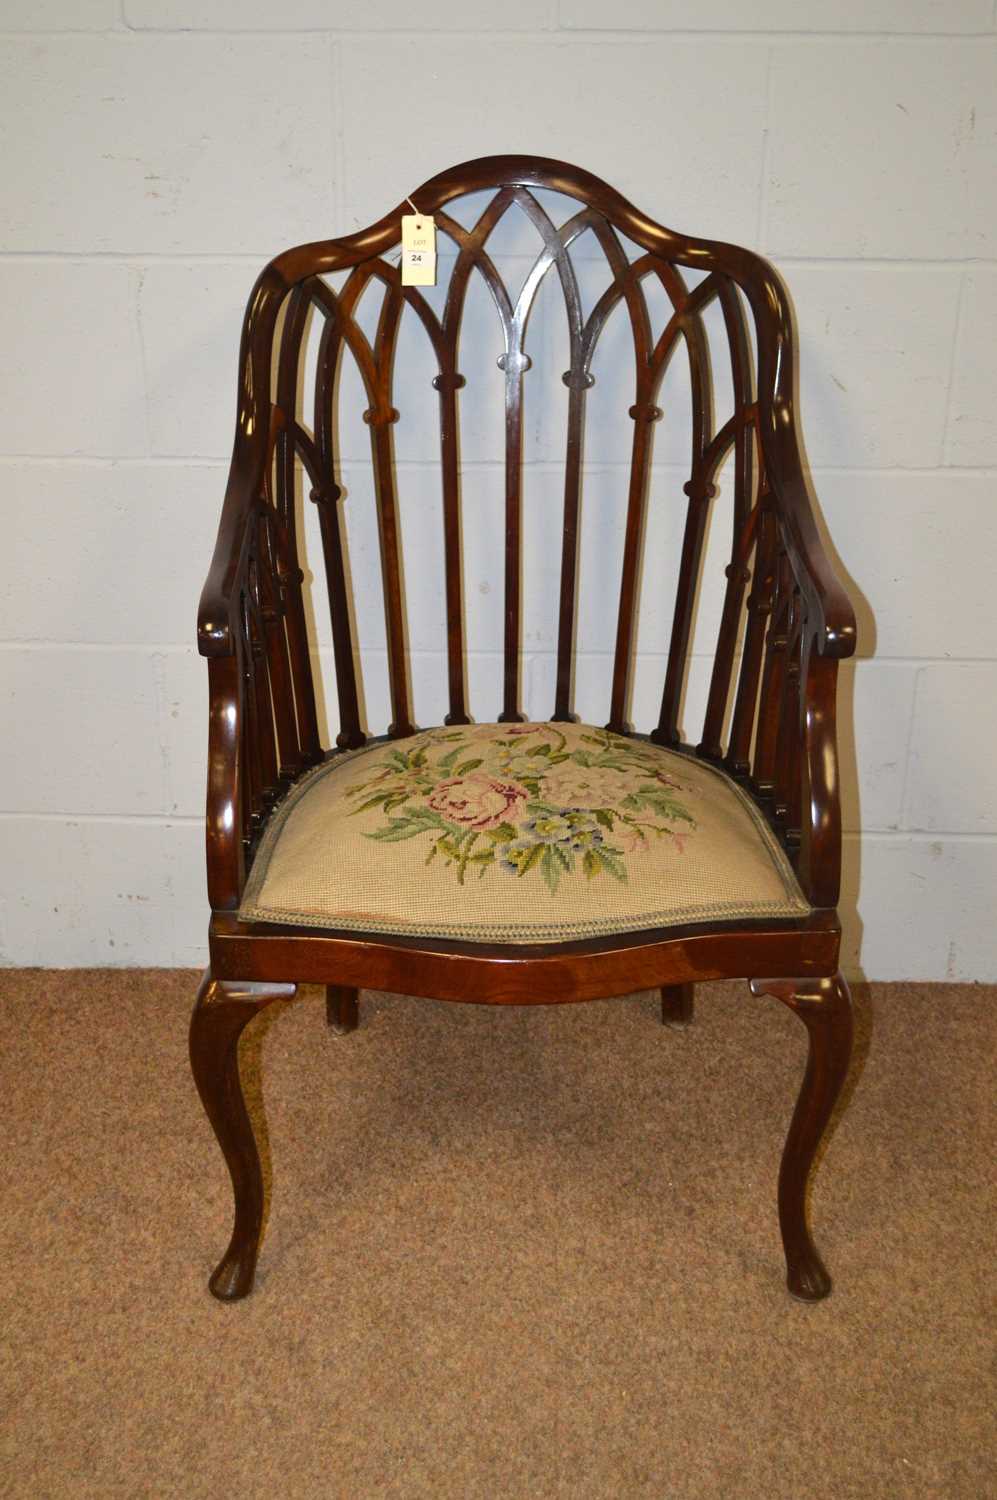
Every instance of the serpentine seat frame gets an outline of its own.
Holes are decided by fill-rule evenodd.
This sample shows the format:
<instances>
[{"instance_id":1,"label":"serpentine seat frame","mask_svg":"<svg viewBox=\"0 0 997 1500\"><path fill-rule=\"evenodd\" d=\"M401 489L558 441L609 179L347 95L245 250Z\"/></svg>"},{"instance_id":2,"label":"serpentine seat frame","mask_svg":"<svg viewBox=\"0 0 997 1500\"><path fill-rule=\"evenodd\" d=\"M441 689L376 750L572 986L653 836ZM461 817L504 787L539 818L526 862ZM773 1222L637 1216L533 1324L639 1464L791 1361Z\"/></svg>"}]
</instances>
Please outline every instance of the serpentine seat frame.
<instances>
[{"instance_id":1,"label":"serpentine seat frame","mask_svg":"<svg viewBox=\"0 0 997 1500\"><path fill-rule=\"evenodd\" d=\"M681 235L654 223L603 182L559 161L508 155L469 162L434 177L411 195L456 251L442 316L386 257L398 246L404 203L363 232L289 249L265 267L250 296L242 333L235 443L216 547L200 604L198 640L209 669L210 711L207 812L210 960L192 1017L190 1043L194 1079L234 1181L235 1223L230 1245L209 1282L217 1298L238 1299L253 1286L263 1214L263 1175L239 1076L238 1037L254 1016L308 982L326 985L329 1021L341 1031L356 1026L361 987L488 1004L561 1003L660 988L665 1021L689 1022L695 981L737 977L791 1007L807 1028L810 1054L782 1159L777 1202L791 1292L807 1301L826 1296L831 1284L807 1226L805 1199L809 1171L849 1066L851 1001L838 967L841 841L835 717L837 663L855 650L855 616L820 541L803 471L796 416L794 336L786 293L771 266L750 250ZM634 384L627 396L633 436L607 728L627 736L653 426L663 371L680 342L688 355L692 424L687 509L660 714L649 741L719 767L755 801L789 859L810 909L802 916L718 921L544 944L470 942L241 920L238 912L262 834L290 789L323 760L365 745L342 525L335 400L344 350L354 359L366 392L381 557L393 742L416 733L410 697L393 425L398 417L394 357L401 315L409 307L425 329L438 367L449 710L445 725L468 725L461 533L458 346L464 296L473 271L484 277L502 323L505 402L504 637L501 723L521 723L523 380L531 360L522 347L533 296L550 268L563 289L570 345L554 723L572 722L585 405L595 340L621 301L634 336ZM729 458L733 469L733 535L702 731L694 744L682 744L679 728L710 505L719 468ZM339 719L336 747L321 744L305 605L296 476L303 468L317 512L329 594ZM543 245L521 294L510 294L487 250L489 235L514 206L533 222ZM717 299L729 350L734 410L714 431L705 311ZM610 265L610 285L586 316L568 248L590 230ZM306 324L322 319L311 417L300 400ZM376 334L368 340L353 314L372 277L385 285ZM653 338L643 288L646 277L665 290L672 312L659 338ZM493 195L471 229L446 211L459 196L488 190ZM579 209L558 228L541 205L544 189L576 200ZM336 289L323 277L348 272Z\"/></svg>"}]
</instances>

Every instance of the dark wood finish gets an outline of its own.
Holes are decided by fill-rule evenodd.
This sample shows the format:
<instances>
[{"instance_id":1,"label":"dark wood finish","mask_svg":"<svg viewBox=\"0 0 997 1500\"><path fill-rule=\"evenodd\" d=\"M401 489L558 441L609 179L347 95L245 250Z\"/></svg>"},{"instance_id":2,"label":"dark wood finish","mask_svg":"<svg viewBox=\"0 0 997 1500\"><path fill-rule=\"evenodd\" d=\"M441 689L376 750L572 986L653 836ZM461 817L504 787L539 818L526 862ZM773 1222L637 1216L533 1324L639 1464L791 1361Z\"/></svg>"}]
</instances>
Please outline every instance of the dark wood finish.
<instances>
[{"instance_id":1,"label":"dark wood finish","mask_svg":"<svg viewBox=\"0 0 997 1500\"><path fill-rule=\"evenodd\" d=\"M836 968L841 929L834 913L817 913L797 921L744 921L713 928L708 924L551 945L497 945L338 932L239 921L233 913L215 913L209 931L212 974L229 979L249 971L261 979L278 976L300 983L336 983L477 1004L552 1004L625 995L671 983L774 974L822 975Z\"/></svg>"},{"instance_id":2,"label":"dark wood finish","mask_svg":"<svg viewBox=\"0 0 997 1500\"><path fill-rule=\"evenodd\" d=\"M246 1026L271 1003L293 999L297 988L293 984L231 982L214 979L208 971L203 977L191 1021L189 1041L191 1068L200 1097L226 1161L232 1181L235 1201L235 1220L229 1247L209 1280L210 1291L221 1300L237 1300L252 1288L264 1211L263 1179L259 1152L242 1089L239 1066L239 1039Z\"/></svg>"},{"instance_id":3,"label":"dark wood finish","mask_svg":"<svg viewBox=\"0 0 997 1500\"><path fill-rule=\"evenodd\" d=\"M349 608L340 508L342 488L336 481L337 469L335 407L334 394L342 347L337 305L333 303L323 326L318 355L314 402L314 443L296 423L292 430L311 484L309 498L317 506L327 584L340 720L337 746L342 749L358 748L366 741L360 723L359 699L354 662L354 640ZM324 313L330 303L323 283L310 279L292 293L291 311L296 297L301 299L306 311L314 305ZM295 343L286 398L290 412L294 410L301 357L299 332ZM282 349L281 374L285 363Z\"/></svg>"},{"instance_id":4,"label":"dark wood finish","mask_svg":"<svg viewBox=\"0 0 997 1500\"><path fill-rule=\"evenodd\" d=\"M326 999L327 1021L330 1027L339 1034L345 1034L358 1028L359 1020L359 990L352 988L331 984L326 986Z\"/></svg>"},{"instance_id":5,"label":"dark wood finish","mask_svg":"<svg viewBox=\"0 0 997 1500\"><path fill-rule=\"evenodd\" d=\"M806 1219L806 1193L811 1167L848 1072L853 1042L852 1006L848 987L840 972L818 981L757 979L750 981L753 995L772 994L795 1012L808 1029L809 1047L805 1074L785 1145L779 1176L778 1195L779 1218L787 1265L787 1284L792 1294L803 1301L817 1301L830 1294L831 1279L817 1251Z\"/></svg>"},{"instance_id":6,"label":"dark wood finish","mask_svg":"<svg viewBox=\"0 0 997 1500\"><path fill-rule=\"evenodd\" d=\"M258 1192L237 1075L237 1034L258 1009L301 981L326 985L329 1022L345 1031L356 1023L356 992L369 986L458 1001L498 1004L560 1003L660 988L663 1018L675 1025L689 1019L694 982L745 976L793 1005L810 1029L813 1058L790 1135L780 1197L792 1289L804 1297L821 1294L819 1262L800 1225L801 1183L847 1061L839 957L840 822L835 721L836 663L855 649L855 617L819 539L803 471L794 405L795 349L788 299L772 267L747 249L683 236L653 223L606 184L566 164L535 157L493 157L445 171L412 194L456 252L441 316L417 288L403 288L391 261L407 202L358 234L289 249L264 269L251 294L241 337L237 430L218 536L199 612L199 648L208 661L210 702L207 835L211 968L191 1024L195 1075L237 1186L237 1232L213 1289L241 1296L251 1284ZM520 720L523 409L527 327L538 287L553 269L563 293L570 347L556 678L553 718L571 720L586 395L598 339L615 307L623 305L633 342L633 386L619 397L634 426L608 723L626 734L653 432L664 371L680 344L690 364L691 424L687 510L659 721L650 738L725 767L757 802L794 864L814 911L803 920L736 921L543 946L463 944L240 922L236 914L261 831L290 784L323 756L366 743L343 543L336 416L343 359L353 359L364 387L378 519L392 709L389 736L414 732L407 676L406 592L391 430L398 417L395 351L402 312L418 317L436 358L444 541L449 724L469 723L461 573L460 330L470 276L481 276L499 313L505 393L505 529L502 721ZM704 723L688 745L679 730L708 518L719 469L732 456L733 517L726 588ZM301 590L303 574L295 517L298 466L319 511L340 715L337 749L321 748ZM489 236L510 211L527 215L542 245L520 291L509 293L488 250ZM721 309L735 405L715 427L709 344L703 314L715 299ZM576 238L589 231L604 251L611 283L585 315L570 252ZM301 396L304 339L310 317L321 322L314 392ZM467 229L446 211L453 199L486 189L492 193L476 223ZM534 193L547 188L576 199L580 209L557 227ZM649 277L664 291L672 312L656 341L643 286ZM372 341L356 321L359 298L373 282L383 301ZM343 272L338 291L322 278ZM639 248L629 260L623 237Z\"/></svg>"},{"instance_id":7,"label":"dark wood finish","mask_svg":"<svg viewBox=\"0 0 997 1500\"><path fill-rule=\"evenodd\" d=\"M683 1029L689 1026L693 1020L694 1004L694 987L690 982L661 987L661 1017L664 1024L675 1029Z\"/></svg>"}]
</instances>

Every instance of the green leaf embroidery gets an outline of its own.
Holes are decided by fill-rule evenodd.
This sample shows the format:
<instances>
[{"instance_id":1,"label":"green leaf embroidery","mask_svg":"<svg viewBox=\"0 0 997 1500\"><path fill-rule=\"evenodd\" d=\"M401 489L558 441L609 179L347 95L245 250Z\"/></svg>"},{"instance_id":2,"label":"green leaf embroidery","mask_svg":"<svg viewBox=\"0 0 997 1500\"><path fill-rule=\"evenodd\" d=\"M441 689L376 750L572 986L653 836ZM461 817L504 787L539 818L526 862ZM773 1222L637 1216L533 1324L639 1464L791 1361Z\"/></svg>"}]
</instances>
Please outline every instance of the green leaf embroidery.
<instances>
[{"instance_id":1,"label":"green leaf embroidery","mask_svg":"<svg viewBox=\"0 0 997 1500\"><path fill-rule=\"evenodd\" d=\"M523 878L538 870L551 897L557 895L562 880L580 874L588 881L604 873L623 884L628 880L627 861L652 846L649 837L675 837L674 824L693 831L697 823L682 799L682 784L664 784L657 752L606 731L594 730L567 735L551 726L538 726L521 735L508 734L490 740L464 728L433 731L408 748L391 746L373 763L374 775L346 789L352 815L379 809L387 822L363 836L383 843L402 842L423 834L430 835L426 866L440 855L463 887L469 867L482 878L489 867L498 866ZM607 807L587 808L579 790L580 806L563 806L544 795L549 773L568 762L594 774L586 792L599 785L599 775L607 773ZM485 768L485 773L467 800L454 799L454 815L485 823L505 796L510 814L494 827L481 829L450 821L428 805L428 799L446 782ZM633 836L626 852L608 841L618 822L627 826ZM517 760L533 767L522 774L509 769Z\"/></svg>"},{"instance_id":2,"label":"green leaf embroidery","mask_svg":"<svg viewBox=\"0 0 997 1500\"><path fill-rule=\"evenodd\" d=\"M553 854L553 846L544 845L541 861L541 873L552 895L556 893L561 873L560 867Z\"/></svg>"},{"instance_id":3,"label":"green leaf embroidery","mask_svg":"<svg viewBox=\"0 0 997 1500\"><path fill-rule=\"evenodd\" d=\"M365 833L364 837L374 840L385 842L395 842L405 840L416 836L426 830L426 826L422 821L406 819L394 818L389 821L388 827L370 832Z\"/></svg>"},{"instance_id":4,"label":"green leaf embroidery","mask_svg":"<svg viewBox=\"0 0 997 1500\"><path fill-rule=\"evenodd\" d=\"M464 881L464 875L471 849L478 836L476 832L472 832L463 844L462 850L458 860L457 879L459 884L463 885Z\"/></svg>"},{"instance_id":5,"label":"green leaf embroidery","mask_svg":"<svg viewBox=\"0 0 997 1500\"><path fill-rule=\"evenodd\" d=\"M355 808L351 815L356 815L375 806L381 806L384 810L388 810L387 804L391 799L390 794L379 793L366 799ZM405 800L408 794L404 795L401 800Z\"/></svg>"},{"instance_id":6,"label":"green leaf embroidery","mask_svg":"<svg viewBox=\"0 0 997 1500\"><path fill-rule=\"evenodd\" d=\"M627 883L628 878L625 867L617 856L621 851L611 851L604 846L600 846L593 851L604 869L617 880L621 883Z\"/></svg>"}]
</instances>

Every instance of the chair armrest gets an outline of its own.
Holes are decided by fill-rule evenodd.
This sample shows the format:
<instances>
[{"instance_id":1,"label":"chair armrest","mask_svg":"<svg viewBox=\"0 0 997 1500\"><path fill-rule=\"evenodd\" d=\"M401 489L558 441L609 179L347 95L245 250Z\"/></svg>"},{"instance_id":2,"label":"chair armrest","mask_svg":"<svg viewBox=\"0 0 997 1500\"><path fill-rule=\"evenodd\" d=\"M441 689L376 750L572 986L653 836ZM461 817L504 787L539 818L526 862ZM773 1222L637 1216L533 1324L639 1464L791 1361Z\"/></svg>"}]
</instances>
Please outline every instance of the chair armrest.
<instances>
[{"instance_id":1,"label":"chair armrest","mask_svg":"<svg viewBox=\"0 0 997 1500\"><path fill-rule=\"evenodd\" d=\"M198 648L206 657L234 655L241 577L254 507L261 494L271 451L270 377L274 327L288 283L271 262L260 275L249 298L243 324L240 349L237 424L229 476L212 560L201 596L198 614Z\"/></svg>"},{"instance_id":2,"label":"chair armrest","mask_svg":"<svg viewBox=\"0 0 997 1500\"><path fill-rule=\"evenodd\" d=\"M238 409L233 454L214 551L198 610L198 647L209 666L209 729L206 816L206 843L209 898L213 910L236 910L245 881L246 837L250 826L253 795L247 785L247 759L253 756L252 716L247 701L247 663L253 655L242 613L254 533L259 531L260 512L276 429L270 404L270 375L274 328L287 283L270 265L258 278L247 304L240 345Z\"/></svg>"},{"instance_id":3,"label":"chair armrest","mask_svg":"<svg viewBox=\"0 0 997 1500\"><path fill-rule=\"evenodd\" d=\"M758 352L758 421L765 471L782 524L783 539L798 585L808 605L819 654L841 660L852 655L856 645L856 623L853 607L824 547L818 531L805 477L797 424L795 353L796 341L789 298L773 266L752 252L724 247L735 260L732 271L748 298L755 318Z\"/></svg>"},{"instance_id":4,"label":"chair armrest","mask_svg":"<svg viewBox=\"0 0 997 1500\"><path fill-rule=\"evenodd\" d=\"M815 907L828 909L837 905L840 892L841 853L841 816L836 723L837 659L816 648L805 654L801 674L800 753L801 805L803 811L798 872L803 889Z\"/></svg>"},{"instance_id":5,"label":"chair armrest","mask_svg":"<svg viewBox=\"0 0 997 1500\"><path fill-rule=\"evenodd\" d=\"M782 523L782 536L797 583L814 613L815 643L819 654L840 660L849 658L856 649L856 621L853 607L821 540L802 469L792 414L788 412L779 423L786 435L783 446L794 450L782 467L769 470L767 475Z\"/></svg>"}]
</instances>

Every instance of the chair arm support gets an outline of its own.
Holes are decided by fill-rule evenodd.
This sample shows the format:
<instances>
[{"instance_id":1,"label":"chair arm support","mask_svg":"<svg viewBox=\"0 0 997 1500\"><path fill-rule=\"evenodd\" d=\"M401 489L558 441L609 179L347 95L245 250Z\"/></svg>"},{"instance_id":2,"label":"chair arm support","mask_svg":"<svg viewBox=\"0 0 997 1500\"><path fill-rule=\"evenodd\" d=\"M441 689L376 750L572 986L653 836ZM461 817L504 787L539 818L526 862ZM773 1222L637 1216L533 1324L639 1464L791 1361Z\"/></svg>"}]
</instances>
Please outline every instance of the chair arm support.
<instances>
[{"instance_id":1,"label":"chair arm support","mask_svg":"<svg viewBox=\"0 0 997 1500\"><path fill-rule=\"evenodd\" d=\"M270 378L273 337L278 311L289 284L271 262L260 275L249 298L243 324L239 361L239 383L236 431L228 481L212 561L202 593L198 613L198 646L201 654L208 657L231 656L235 651L240 578L254 504L260 495L270 456L271 405Z\"/></svg>"},{"instance_id":2,"label":"chair arm support","mask_svg":"<svg viewBox=\"0 0 997 1500\"><path fill-rule=\"evenodd\" d=\"M795 469L787 461L782 470L768 470L768 476L782 524L782 536L796 581L815 617L816 626L815 643L818 654L839 660L850 657L856 648L856 622L853 606L822 543L816 524L807 486L803 477L795 431L791 431L786 445L795 448ZM792 428L791 415L783 425Z\"/></svg>"},{"instance_id":3,"label":"chair arm support","mask_svg":"<svg viewBox=\"0 0 997 1500\"><path fill-rule=\"evenodd\" d=\"M238 909L245 880L244 822L243 818L242 735L244 710L242 670L237 655L209 657L209 720L206 813L207 894L213 911Z\"/></svg>"},{"instance_id":4,"label":"chair arm support","mask_svg":"<svg viewBox=\"0 0 997 1500\"><path fill-rule=\"evenodd\" d=\"M817 628L816 647L821 655L843 660L855 651L856 629L854 610L820 539L806 482L797 425L795 358L796 340L789 298L774 268L761 257L744 250L721 247L735 261L730 269L746 294L755 319L758 353L758 398L759 430L766 474L783 526L783 538L798 585L810 608L811 619Z\"/></svg>"},{"instance_id":5,"label":"chair arm support","mask_svg":"<svg viewBox=\"0 0 997 1500\"><path fill-rule=\"evenodd\" d=\"M819 638L811 636L811 649L804 651L801 674L800 717L802 752L800 757L802 822L798 874L804 892L816 908L836 907L840 891L841 851L841 818L836 723L837 660L831 654L819 652Z\"/></svg>"},{"instance_id":6,"label":"chair arm support","mask_svg":"<svg viewBox=\"0 0 997 1500\"><path fill-rule=\"evenodd\" d=\"M270 375L274 328L287 283L270 265L260 275L249 298L241 335L237 421L231 466L213 555L198 610L198 646L209 665L209 734L206 814L206 843L209 898L213 910L237 909L245 881L245 793L244 759L247 722L243 626L239 615L249 552L272 451L272 416L270 398Z\"/></svg>"}]
</instances>

